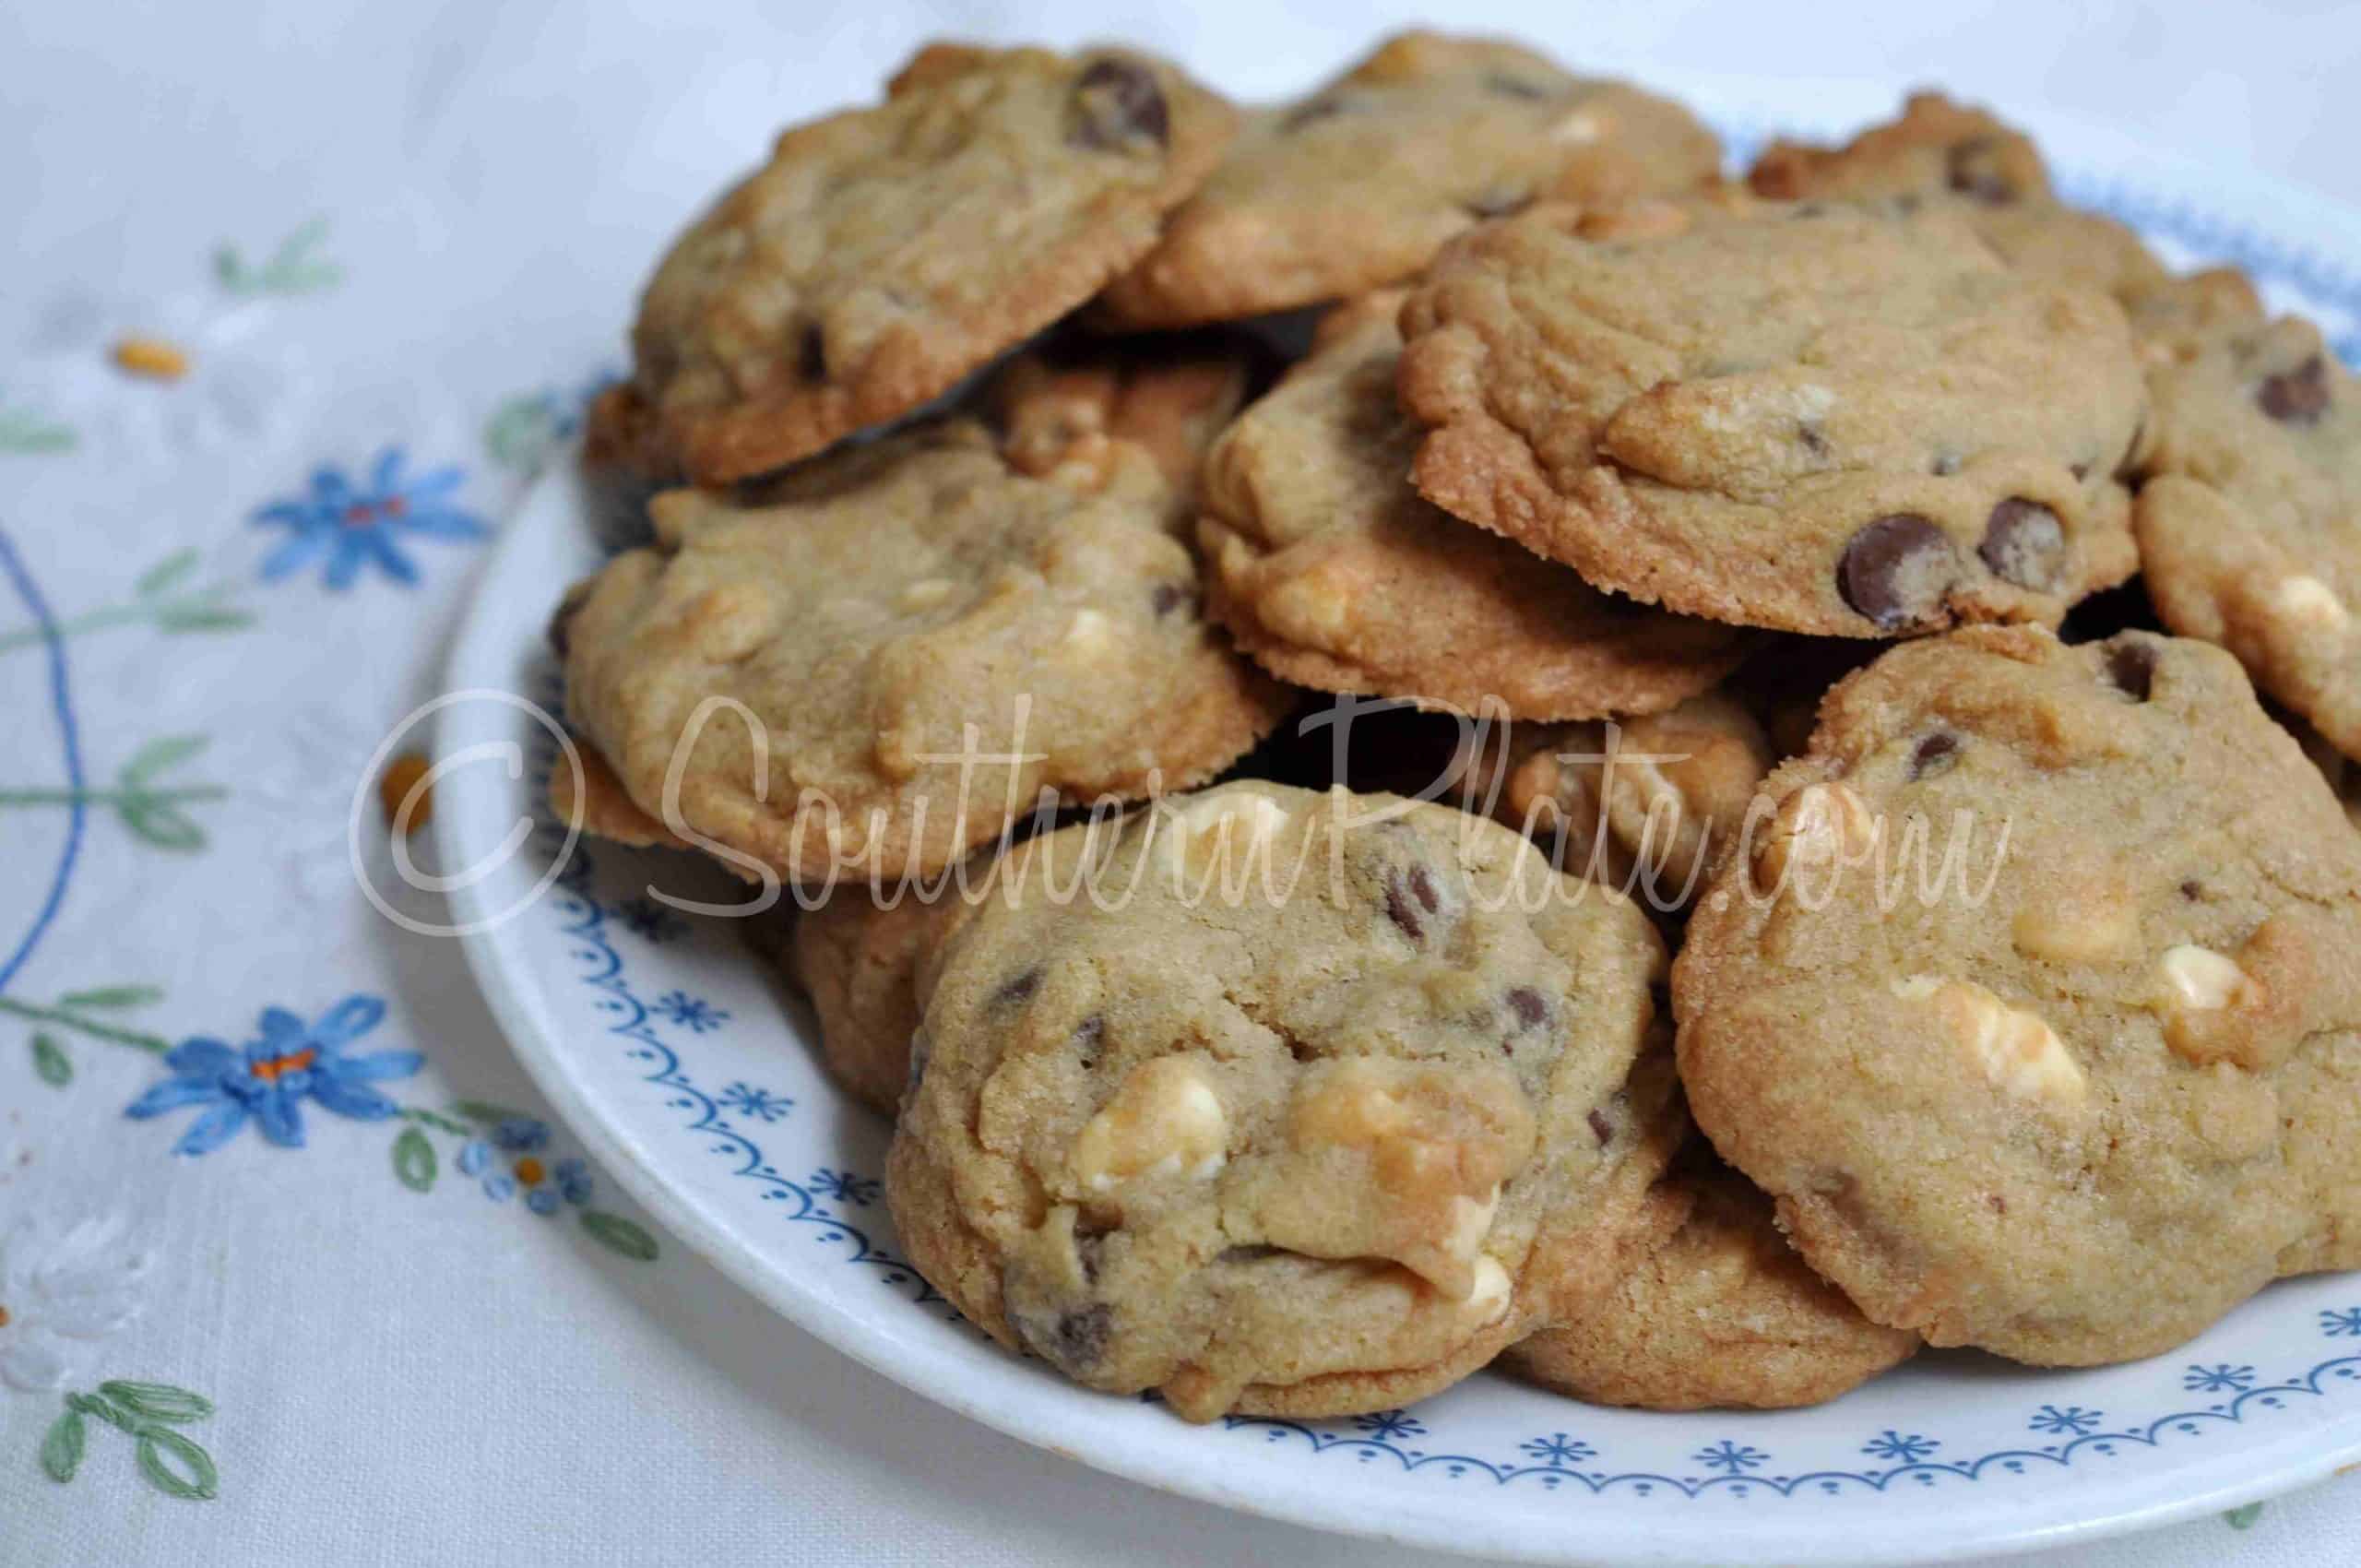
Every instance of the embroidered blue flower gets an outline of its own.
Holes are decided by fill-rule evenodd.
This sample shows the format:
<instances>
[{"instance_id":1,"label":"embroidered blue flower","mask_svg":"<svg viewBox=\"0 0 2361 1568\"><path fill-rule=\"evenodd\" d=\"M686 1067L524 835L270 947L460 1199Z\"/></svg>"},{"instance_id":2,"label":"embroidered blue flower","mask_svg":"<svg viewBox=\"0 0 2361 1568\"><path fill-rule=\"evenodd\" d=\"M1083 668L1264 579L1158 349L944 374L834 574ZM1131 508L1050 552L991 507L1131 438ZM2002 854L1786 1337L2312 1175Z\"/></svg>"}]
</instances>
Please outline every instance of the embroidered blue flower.
<instances>
[{"instance_id":1,"label":"embroidered blue flower","mask_svg":"<svg viewBox=\"0 0 2361 1568\"><path fill-rule=\"evenodd\" d=\"M1934 1453L1940 1445L1938 1441L1917 1434L1902 1434L1891 1428L1863 1446L1862 1453L1874 1458L1902 1464L1916 1464Z\"/></svg>"},{"instance_id":2,"label":"embroidered blue flower","mask_svg":"<svg viewBox=\"0 0 2361 1568\"><path fill-rule=\"evenodd\" d=\"M380 1120L396 1115L400 1108L371 1085L413 1075L423 1066L423 1054L410 1050L352 1055L347 1048L383 1021L386 1004L374 995L349 996L313 1024L278 1006L261 1014L258 1037L238 1049L214 1038L197 1037L184 1040L163 1058L172 1075L125 1109L127 1117L145 1120L188 1105L206 1108L175 1146L175 1153L196 1157L219 1147L253 1119L267 1142L285 1147L304 1146L301 1103L309 1099L334 1114L360 1120Z\"/></svg>"},{"instance_id":3,"label":"embroidered blue flower","mask_svg":"<svg viewBox=\"0 0 2361 1568\"><path fill-rule=\"evenodd\" d=\"M718 1028L731 1015L702 998L693 997L676 989L658 998L651 1008L654 1013L670 1022L701 1035Z\"/></svg>"},{"instance_id":4,"label":"embroidered blue flower","mask_svg":"<svg viewBox=\"0 0 2361 1568\"><path fill-rule=\"evenodd\" d=\"M2328 1337L2361 1336L2361 1307L2350 1307L2335 1311L2321 1311L2319 1314L2320 1332Z\"/></svg>"},{"instance_id":5,"label":"embroidered blue flower","mask_svg":"<svg viewBox=\"0 0 2361 1568\"><path fill-rule=\"evenodd\" d=\"M1595 1457L1596 1452L1593 1446L1560 1431L1524 1442L1520 1446L1524 1453L1551 1467L1564 1467Z\"/></svg>"},{"instance_id":6,"label":"embroidered blue flower","mask_svg":"<svg viewBox=\"0 0 2361 1568\"><path fill-rule=\"evenodd\" d=\"M786 1116L795 1103L790 1098L776 1096L769 1091L741 1081L727 1085L717 1102L726 1110L759 1120L768 1125Z\"/></svg>"},{"instance_id":7,"label":"embroidered blue flower","mask_svg":"<svg viewBox=\"0 0 2361 1568\"><path fill-rule=\"evenodd\" d=\"M265 581L275 581L317 562L325 562L324 582L331 590L347 591L372 561L397 583L415 585L418 570L396 541L403 535L447 540L473 540L489 536L481 520L460 508L451 497L464 481L464 469L453 465L412 480L404 476L406 452L397 445L381 453L365 482L357 485L339 469L325 466L314 472L308 495L264 505L252 516L254 523L287 529L291 536L267 557L260 571Z\"/></svg>"},{"instance_id":8,"label":"embroidered blue flower","mask_svg":"<svg viewBox=\"0 0 2361 1568\"><path fill-rule=\"evenodd\" d=\"M596 1187L584 1160L573 1157L549 1164L539 1156L551 1138L547 1124L532 1118L511 1118L498 1123L487 1137L470 1140L461 1149L457 1163L462 1174L479 1179L486 1197L502 1203L522 1191L526 1207L544 1218L557 1214L564 1205L586 1206Z\"/></svg>"}]
</instances>

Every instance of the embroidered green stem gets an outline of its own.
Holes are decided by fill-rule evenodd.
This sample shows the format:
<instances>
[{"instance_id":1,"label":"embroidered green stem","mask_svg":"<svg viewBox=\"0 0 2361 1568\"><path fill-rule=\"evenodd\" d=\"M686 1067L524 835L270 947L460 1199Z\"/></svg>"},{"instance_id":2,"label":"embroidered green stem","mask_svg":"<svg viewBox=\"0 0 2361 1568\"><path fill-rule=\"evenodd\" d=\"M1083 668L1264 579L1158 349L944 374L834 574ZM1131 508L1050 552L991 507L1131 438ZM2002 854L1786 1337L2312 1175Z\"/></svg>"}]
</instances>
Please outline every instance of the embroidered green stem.
<instances>
[{"instance_id":1,"label":"embroidered green stem","mask_svg":"<svg viewBox=\"0 0 2361 1568\"><path fill-rule=\"evenodd\" d=\"M207 1449L175 1428L208 1418L215 1411L211 1401L193 1391L164 1384L113 1380L101 1384L95 1394L70 1392L65 1396L65 1410L52 1423L41 1445L38 1462L55 1483L71 1483L87 1455L89 1421L99 1421L134 1439L136 1464L150 1484L168 1495L184 1500L212 1500L219 1492L219 1470Z\"/></svg>"},{"instance_id":2,"label":"embroidered green stem","mask_svg":"<svg viewBox=\"0 0 2361 1568\"><path fill-rule=\"evenodd\" d=\"M44 1023L70 1028L97 1039L161 1055L172 1049L171 1042L157 1036L112 1025L61 1004L47 1007L0 995L0 1012L38 1023Z\"/></svg>"},{"instance_id":3,"label":"embroidered green stem","mask_svg":"<svg viewBox=\"0 0 2361 1568\"><path fill-rule=\"evenodd\" d=\"M225 600L231 589L224 584L176 591L201 562L198 551L187 547L163 558L136 580L132 600L86 612L56 623L57 636L69 638L118 626L150 624L168 635L239 630L255 624L253 614ZM18 626L0 632L0 656L44 641L47 633L39 626Z\"/></svg>"},{"instance_id":4,"label":"embroidered green stem","mask_svg":"<svg viewBox=\"0 0 2361 1568\"><path fill-rule=\"evenodd\" d=\"M121 789L0 789L0 807L77 803L104 805L120 809L126 805L136 807L153 804L219 801L227 798L229 791L222 786L202 785L150 791Z\"/></svg>"},{"instance_id":5,"label":"embroidered green stem","mask_svg":"<svg viewBox=\"0 0 2361 1568\"><path fill-rule=\"evenodd\" d=\"M31 410L23 409L0 409L0 452L31 455L53 453L70 449L77 445L77 436L71 427L49 420Z\"/></svg>"},{"instance_id":6,"label":"embroidered green stem","mask_svg":"<svg viewBox=\"0 0 2361 1568\"><path fill-rule=\"evenodd\" d=\"M473 1135L473 1129L467 1124L432 1111L415 1107L403 1107L399 1113L403 1120L436 1129L455 1136L469 1137Z\"/></svg>"},{"instance_id":7,"label":"embroidered green stem","mask_svg":"<svg viewBox=\"0 0 2361 1568\"><path fill-rule=\"evenodd\" d=\"M99 805L113 808L125 828L152 846L177 850L198 850L208 842L204 829L180 807L188 803L218 801L228 797L227 789L212 784L167 786L157 783L158 776L201 753L209 741L203 735L161 736L142 746L119 772L113 789L19 787L0 790L0 809L51 805Z\"/></svg>"}]
</instances>

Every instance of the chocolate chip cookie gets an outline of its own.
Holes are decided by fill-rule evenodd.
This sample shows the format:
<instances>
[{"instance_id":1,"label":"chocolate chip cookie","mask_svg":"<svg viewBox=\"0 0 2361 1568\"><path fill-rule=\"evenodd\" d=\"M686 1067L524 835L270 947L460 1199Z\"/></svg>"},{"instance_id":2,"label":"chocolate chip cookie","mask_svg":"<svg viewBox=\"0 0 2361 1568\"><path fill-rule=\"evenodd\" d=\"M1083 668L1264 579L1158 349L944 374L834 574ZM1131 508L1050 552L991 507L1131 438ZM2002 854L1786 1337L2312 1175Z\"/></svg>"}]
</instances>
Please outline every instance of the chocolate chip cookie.
<instances>
[{"instance_id":1,"label":"chocolate chip cookie","mask_svg":"<svg viewBox=\"0 0 2361 1568\"><path fill-rule=\"evenodd\" d=\"M2124 312L2107 295L2011 270L1951 210L1721 202L1650 205L1600 217L1561 205L1485 227L1447 249L1405 311L1400 394L1429 430L1416 461L1418 489L1445 509L1572 565L1594 583L1673 610L1734 623L1856 637L1899 637L1971 622L2056 622L2078 597L2127 578L2135 567L2127 492L2116 476L2139 430L2145 397Z\"/></svg>"},{"instance_id":2,"label":"chocolate chip cookie","mask_svg":"<svg viewBox=\"0 0 2361 1568\"><path fill-rule=\"evenodd\" d=\"M1343 298L1414 277L1448 238L1540 197L1610 200L1697 185L1718 173L1719 148L1714 136L1680 106L1619 82L1574 77L1537 53L1503 42L1411 31L1387 40L1372 54L1301 102L1254 115L1204 187L1174 215L1159 245L1101 296L1098 310L1109 323L1130 328L1234 319Z\"/></svg>"},{"instance_id":3,"label":"chocolate chip cookie","mask_svg":"<svg viewBox=\"0 0 2361 1568\"><path fill-rule=\"evenodd\" d=\"M1511 726L1496 749L1497 780L1482 790L1492 815L1542 842L1561 868L1608 884L1661 913L1686 908L1710 865L1739 839L1752 802L1774 758L1762 727L1735 695L1716 690L1661 714L1615 722Z\"/></svg>"},{"instance_id":4,"label":"chocolate chip cookie","mask_svg":"<svg viewBox=\"0 0 2361 1568\"><path fill-rule=\"evenodd\" d=\"M1665 1410L1724 1408L1783 1408L1818 1404L1834 1398L1905 1360L1920 1344L1916 1335L1869 1323L1843 1293L1812 1272L1778 1231L1771 1200L1702 1147L1692 1146L1650 1194L1648 1222L1627 1242L1620 1278L1589 1308L1510 1348L1501 1363L1540 1385L1593 1403Z\"/></svg>"},{"instance_id":5,"label":"chocolate chip cookie","mask_svg":"<svg viewBox=\"0 0 2361 1568\"><path fill-rule=\"evenodd\" d=\"M1759 829L1699 901L1673 975L1680 1065L1694 1115L1723 1155L1776 1198L1780 1222L1808 1262L1880 1324L2041 1364L2091 1364L2149 1356L2184 1342L2274 1277L2361 1261L2361 841L2296 742L2263 714L2236 661L2208 644L2137 633L2071 647L2038 628L1976 628L1893 649L1831 694L1809 753L1773 774Z\"/></svg>"},{"instance_id":6,"label":"chocolate chip cookie","mask_svg":"<svg viewBox=\"0 0 2361 1568\"><path fill-rule=\"evenodd\" d=\"M640 811L748 873L765 867L804 885L939 870L1035 809L1038 796L1127 799L1201 782L1244 751L1286 711L1289 700L1198 616L1195 565L1169 529L1174 493L1145 447L1095 434L1067 450L1016 455L982 422L959 416L807 463L754 495L675 490L652 503L657 545L616 557L573 602L564 619L567 714Z\"/></svg>"},{"instance_id":7,"label":"chocolate chip cookie","mask_svg":"<svg viewBox=\"0 0 2361 1568\"><path fill-rule=\"evenodd\" d=\"M1313 353L1224 434L1207 458L1200 541L1208 564L1208 606L1248 652L1282 678L1332 691L1370 693L1540 719L1656 711L1708 687L1742 655L1745 636L1726 627L1655 611L1595 590L1572 570L1539 561L1514 542L1477 534L1423 500L1406 480L1419 434L1395 404L1399 295L1377 295L1339 309L1323 323Z\"/></svg>"},{"instance_id":8,"label":"chocolate chip cookie","mask_svg":"<svg viewBox=\"0 0 2361 1568\"><path fill-rule=\"evenodd\" d=\"M2230 648L2263 690L2299 715L2348 756L2361 757L2361 627L2354 617L2361 588L2361 391L2310 323L2292 317L2219 331L2153 373L2156 434L2143 463L2153 475L2141 490L2136 518L2148 589L2168 627Z\"/></svg>"},{"instance_id":9,"label":"chocolate chip cookie","mask_svg":"<svg viewBox=\"0 0 2361 1568\"><path fill-rule=\"evenodd\" d=\"M1912 94L1900 118L1865 131L1842 148L1827 148L1783 140L1773 142L1749 173L1749 184L1760 194L1780 199L1901 200L1954 203L1970 227L2010 264L2049 280L2094 287L2119 294L2163 279L2164 267L2129 228L2108 217L2071 208L2057 198L2042 158L2029 138L1986 112L1955 103L1938 92Z\"/></svg>"},{"instance_id":10,"label":"chocolate chip cookie","mask_svg":"<svg viewBox=\"0 0 2361 1568\"><path fill-rule=\"evenodd\" d=\"M1400 1405L1447 1385L1594 1289L1577 1263L1610 1253L1679 1139L1678 1108L1651 999L1664 948L1646 919L1620 897L1555 873L1530 844L1495 823L1394 798L1240 783L1157 803L1105 837L1082 890L1023 861L1028 849L1091 830L1075 827L1011 850L1003 896L982 903L947 948L924 1013L922 1063L890 1151L887 1194L911 1260L973 1323L1091 1387L1121 1394L1153 1388L1191 1420L1234 1411L1315 1416Z\"/></svg>"},{"instance_id":11,"label":"chocolate chip cookie","mask_svg":"<svg viewBox=\"0 0 2361 1568\"><path fill-rule=\"evenodd\" d=\"M884 102L797 126L781 135L769 160L682 234L649 281L634 331L635 375L594 410L593 450L656 476L715 484L765 471L817 451L855 430L900 417L1086 300L1154 245L1164 217L1210 173L1235 127L1235 112L1167 64L1129 51L1099 50L1074 58L1036 49L991 50L939 44L922 50L893 80Z\"/></svg>"}]
</instances>

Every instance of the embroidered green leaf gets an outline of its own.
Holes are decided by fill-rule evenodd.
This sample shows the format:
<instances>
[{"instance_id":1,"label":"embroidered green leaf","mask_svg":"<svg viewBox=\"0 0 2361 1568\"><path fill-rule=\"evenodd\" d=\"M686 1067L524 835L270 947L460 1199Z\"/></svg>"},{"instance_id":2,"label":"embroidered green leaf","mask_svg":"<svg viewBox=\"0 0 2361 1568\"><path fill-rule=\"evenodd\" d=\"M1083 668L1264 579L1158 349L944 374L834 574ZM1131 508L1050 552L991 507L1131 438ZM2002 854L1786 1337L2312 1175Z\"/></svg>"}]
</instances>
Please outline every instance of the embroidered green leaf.
<instances>
[{"instance_id":1,"label":"embroidered green leaf","mask_svg":"<svg viewBox=\"0 0 2361 1568\"><path fill-rule=\"evenodd\" d=\"M118 814L125 827L144 840L159 848L179 850L193 850L204 848L208 841L204 831L189 815L153 797L125 801L118 805Z\"/></svg>"},{"instance_id":2,"label":"embroidered green leaf","mask_svg":"<svg viewBox=\"0 0 2361 1568\"><path fill-rule=\"evenodd\" d=\"M37 1032L31 1039L31 1052L35 1072L42 1081L53 1087L63 1087L71 1082L73 1075L71 1060L62 1044L47 1032Z\"/></svg>"},{"instance_id":3,"label":"embroidered green leaf","mask_svg":"<svg viewBox=\"0 0 2361 1568\"><path fill-rule=\"evenodd\" d=\"M209 741L204 734L158 737L143 745L119 773L119 782L127 790L138 787L202 752Z\"/></svg>"},{"instance_id":4,"label":"embroidered green leaf","mask_svg":"<svg viewBox=\"0 0 2361 1568\"><path fill-rule=\"evenodd\" d=\"M585 1210L581 1216L581 1226L599 1242L620 1254L636 1261L655 1261L659 1250L656 1240L644 1228L626 1218L603 1210Z\"/></svg>"},{"instance_id":5,"label":"embroidered green leaf","mask_svg":"<svg viewBox=\"0 0 2361 1568\"><path fill-rule=\"evenodd\" d=\"M78 438L71 427L48 420L34 412L20 409L0 409L0 451L29 455L55 453L72 449Z\"/></svg>"},{"instance_id":6,"label":"embroidered green leaf","mask_svg":"<svg viewBox=\"0 0 2361 1568\"><path fill-rule=\"evenodd\" d=\"M100 1393L136 1416L154 1421L178 1423L204 1419L214 1412L212 1401L198 1394L174 1385L118 1380L101 1383Z\"/></svg>"},{"instance_id":7,"label":"embroidered green leaf","mask_svg":"<svg viewBox=\"0 0 2361 1568\"><path fill-rule=\"evenodd\" d=\"M469 1099L453 1102L450 1109L457 1113L481 1123L494 1124L508 1121L532 1120L525 1112L492 1102Z\"/></svg>"},{"instance_id":8,"label":"embroidered green leaf","mask_svg":"<svg viewBox=\"0 0 2361 1568\"><path fill-rule=\"evenodd\" d=\"M402 1129L393 1144L392 1158L396 1176L407 1188L421 1194L431 1190L437 1177L438 1158L432 1142L413 1125Z\"/></svg>"},{"instance_id":9,"label":"embroidered green leaf","mask_svg":"<svg viewBox=\"0 0 2361 1568\"><path fill-rule=\"evenodd\" d=\"M79 1393L70 1393L65 1396L67 1405L74 1410L114 1426L127 1433L133 1431L135 1423L130 1416L109 1402L97 1396Z\"/></svg>"},{"instance_id":10,"label":"embroidered green leaf","mask_svg":"<svg viewBox=\"0 0 2361 1568\"><path fill-rule=\"evenodd\" d=\"M215 250L215 274L224 288L238 293L296 294L331 286L343 277L339 266L315 254L329 232L326 219L317 217L298 227L282 241L269 259L257 268L247 265L235 246L225 244Z\"/></svg>"},{"instance_id":11,"label":"embroidered green leaf","mask_svg":"<svg viewBox=\"0 0 2361 1568\"><path fill-rule=\"evenodd\" d=\"M105 1008L144 1006L162 1000L164 994L160 989L148 985L129 985L98 988L70 992L60 998L58 1005L69 1008Z\"/></svg>"},{"instance_id":12,"label":"embroidered green leaf","mask_svg":"<svg viewBox=\"0 0 2361 1568\"><path fill-rule=\"evenodd\" d=\"M211 1500L218 1495L218 1470L208 1452L189 1438L167 1426L149 1424L137 1430L136 1459L140 1468L152 1484L171 1496L185 1500Z\"/></svg>"},{"instance_id":13,"label":"embroidered green leaf","mask_svg":"<svg viewBox=\"0 0 2361 1568\"><path fill-rule=\"evenodd\" d=\"M516 473L528 473L539 469L546 459L554 440L555 419L546 392L516 396L502 403L486 425L483 438L487 451L496 464Z\"/></svg>"},{"instance_id":14,"label":"embroidered green leaf","mask_svg":"<svg viewBox=\"0 0 2361 1568\"><path fill-rule=\"evenodd\" d=\"M187 547L171 554L141 575L135 582L135 591L139 597L148 598L159 595L186 578L199 564L200 552L194 547Z\"/></svg>"},{"instance_id":15,"label":"embroidered green leaf","mask_svg":"<svg viewBox=\"0 0 2361 1568\"><path fill-rule=\"evenodd\" d=\"M41 1466L53 1480L62 1483L70 1482L77 1471L86 1450L87 1430L84 1418L78 1411L69 1408L61 1414L48 1430L40 1452Z\"/></svg>"},{"instance_id":16,"label":"embroidered green leaf","mask_svg":"<svg viewBox=\"0 0 2361 1568\"><path fill-rule=\"evenodd\" d=\"M2225 1522L2235 1530L2244 1531L2250 1528L2257 1521L2263 1511L2264 1504L2258 1502L2227 1511L2223 1515Z\"/></svg>"}]
</instances>

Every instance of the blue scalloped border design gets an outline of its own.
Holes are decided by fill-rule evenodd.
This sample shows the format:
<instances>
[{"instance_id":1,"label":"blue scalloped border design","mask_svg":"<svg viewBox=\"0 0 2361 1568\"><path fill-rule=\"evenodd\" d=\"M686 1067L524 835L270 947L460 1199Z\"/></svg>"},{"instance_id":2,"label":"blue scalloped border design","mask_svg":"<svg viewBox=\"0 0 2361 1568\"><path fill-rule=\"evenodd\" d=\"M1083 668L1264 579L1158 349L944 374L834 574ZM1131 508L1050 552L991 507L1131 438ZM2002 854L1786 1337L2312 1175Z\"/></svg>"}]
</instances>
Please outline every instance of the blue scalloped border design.
<instances>
[{"instance_id":1,"label":"blue scalloped border design","mask_svg":"<svg viewBox=\"0 0 2361 1568\"><path fill-rule=\"evenodd\" d=\"M1861 1454L1898 1461L1887 1468L1779 1470L1774 1454L1726 1437L1690 1455L1696 1470L1683 1474L1581 1467L1600 1455L1592 1445L1560 1431L1520 1443L1525 1458L1492 1459L1411 1445L1430 1432L1421 1418L1398 1409L1322 1424L1252 1417L1225 1417L1219 1431L1260 1435L1265 1443L1300 1443L1311 1455L1350 1456L1366 1465L1390 1460L1401 1473L1583 1493L1684 1499L1814 1498L2009 1477L2192 1441L2361 1381L2361 1352L2332 1357L2276 1383L2258 1384L2253 1367L2187 1368L2184 1387L2231 1396L2221 1402L2102 1431L2103 1411L2043 1405L2028 1417L2029 1432L2060 1438L2057 1443L2000 1449L1963 1459L1939 1459L1941 1439L1893 1431L1866 1434ZM552 905L597 1009L641 1079L658 1088L713 1156L735 1161L731 1173L759 1184L761 1200L780 1205L779 1216L910 1300L959 1317L907 1261L873 1243L865 1231L767 1159L759 1144L727 1121L725 1100L699 1087L656 1028L660 1013L630 984L625 958L611 937L611 910L592 893L593 860L581 847L555 885ZM2177 198L2161 196L2119 181L2077 181L2061 182L2069 197L2215 262L2235 263L2262 283L2282 284L2346 317L2337 351L2350 362L2361 358L2361 271L2304 246L2284 243ZM2329 1338L2361 1338L2361 1305L2320 1313L2319 1333ZM1734 132L1726 138L1738 148L1762 138Z\"/></svg>"}]
</instances>

